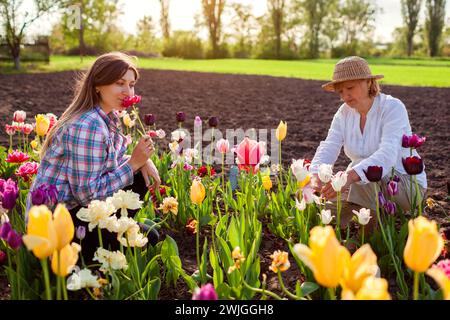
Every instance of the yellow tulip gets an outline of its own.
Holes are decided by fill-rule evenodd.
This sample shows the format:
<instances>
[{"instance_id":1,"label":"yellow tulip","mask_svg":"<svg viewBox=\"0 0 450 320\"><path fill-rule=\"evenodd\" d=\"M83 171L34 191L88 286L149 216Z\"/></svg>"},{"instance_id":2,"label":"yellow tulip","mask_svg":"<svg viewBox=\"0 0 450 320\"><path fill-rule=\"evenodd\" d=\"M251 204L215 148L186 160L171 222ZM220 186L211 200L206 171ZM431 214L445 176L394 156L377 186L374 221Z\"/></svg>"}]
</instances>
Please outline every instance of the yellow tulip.
<instances>
[{"instance_id":1,"label":"yellow tulip","mask_svg":"<svg viewBox=\"0 0 450 320\"><path fill-rule=\"evenodd\" d=\"M349 262L344 271L341 281L341 285L345 291L345 289L349 289L357 293L360 289L364 280L370 276L374 276L377 272L378 268L377 263L377 258L375 254L372 250L369 244L365 244L357 250L352 256Z\"/></svg>"},{"instance_id":2,"label":"yellow tulip","mask_svg":"<svg viewBox=\"0 0 450 320\"><path fill-rule=\"evenodd\" d=\"M58 204L54 212L54 224L58 240L57 250L60 250L70 243L72 241L74 234L74 224L70 213L63 204Z\"/></svg>"},{"instance_id":3,"label":"yellow tulip","mask_svg":"<svg viewBox=\"0 0 450 320\"><path fill-rule=\"evenodd\" d=\"M30 144L32 148L32 149L36 150L38 146L38 142L36 140L32 140L30 143Z\"/></svg>"},{"instance_id":4,"label":"yellow tulip","mask_svg":"<svg viewBox=\"0 0 450 320\"><path fill-rule=\"evenodd\" d=\"M272 187L272 182L270 178L270 176L263 176L262 179L262 184L265 190L270 190Z\"/></svg>"},{"instance_id":5,"label":"yellow tulip","mask_svg":"<svg viewBox=\"0 0 450 320\"><path fill-rule=\"evenodd\" d=\"M337 287L342 276L344 270L350 259L350 254L348 250L340 244L335 235L334 230L331 226L315 226L310 232L309 247L303 244L296 244L294 247L294 251L301 260L313 271L316 281L321 285L328 288L333 288Z\"/></svg>"},{"instance_id":6,"label":"yellow tulip","mask_svg":"<svg viewBox=\"0 0 450 320\"><path fill-rule=\"evenodd\" d=\"M126 127L130 128L134 126L134 122L131 118L129 114L125 114L123 118L123 121Z\"/></svg>"},{"instance_id":7,"label":"yellow tulip","mask_svg":"<svg viewBox=\"0 0 450 320\"><path fill-rule=\"evenodd\" d=\"M197 179L194 179L193 183L192 183L190 191L190 196L191 200L194 204L201 205L205 197L205 188L202 183L201 180Z\"/></svg>"},{"instance_id":8,"label":"yellow tulip","mask_svg":"<svg viewBox=\"0 0 450 320\"><path fill-rule=\"evenodd\" d=\"M434 279L438 284L441 288L443 292L443 296L445 300L450 300L450 278L446 275L444 271L437 267L431 267L426 273L426 274Z\"/></svg>"},{"instance_id":9,"label":"yellow tulip","mask_svg":"<svg viewBox=\"0 0 450 320\"><path fill-rule=\"evenodd\" d=\"M342 292L342 299L345 300L391 300L391 297L388 291L388 282L382 278L377 278L372 276L364 279L361 287L355 295L352 291L348 289L344 289Z\"/></svg>"},{"instance_id":10,"label":"yellow tulip","mask_svg":"<svg viewBox=\"0 0 450 320\"><path fill-rule=\"evenodd\" d=\"M409 221L408 226L409 232L404 251L404 260L407 266L412 270L416 272L425 272L430 266L439 256L443 248L444 244L443 238L438 231L436 221L431 221L420 215L418 218Z\"/></svg>"},{"instance_id":11,"label":"yellow tulip","mask_svg":"<svg viewBox=\"0 0 450 320\"><path fill-rule=\"evenodd\" d=\"M81 247L75 243L65 245L60 251L56 251L54 251L51 264L52 270L56 275L63 277L67 276L70 272L77 262L79 252L81 251ZM58 252L59 252L59 265L58 262Z\"/></svg>"},{"instance_id":12,"label":"yellow tulip","mask_svg":"<svg viewBox=\"0 0 450 320\"><path fill-rule=\"evenodd\" d=\"M280 121L279 125L276 130L276 139L279 141L281 141L285 139L287 132L287 123Z\"/></svg>"},{"instance_id":13,"label":"yellow tulip","mask_svg":"<svg viewBox=\"0 0 450 320\"><path fill-rule=\"evenodd\" d=\"M27 227L27 234L23 236L23 241L28 250L32 250L34 254L37 258L42 259L49 257L55 250L58 244L58 241L54 224L52 217L52 212L44 205L39 206L33 206L29 211Z\"/></svg>"},{"instance_id":14,"label":"yellow tulip","mask_svg":"<svg viewBox=\"0 0 450 320\"><path fill-rule=\"evenodd\" d=\"M39 114L38 114L35 119L36 119L36 128L35 128L37 135L42 136L46 135L49 129L50 125L50 121L45 115Z\"/></svg>"}]
</instances>

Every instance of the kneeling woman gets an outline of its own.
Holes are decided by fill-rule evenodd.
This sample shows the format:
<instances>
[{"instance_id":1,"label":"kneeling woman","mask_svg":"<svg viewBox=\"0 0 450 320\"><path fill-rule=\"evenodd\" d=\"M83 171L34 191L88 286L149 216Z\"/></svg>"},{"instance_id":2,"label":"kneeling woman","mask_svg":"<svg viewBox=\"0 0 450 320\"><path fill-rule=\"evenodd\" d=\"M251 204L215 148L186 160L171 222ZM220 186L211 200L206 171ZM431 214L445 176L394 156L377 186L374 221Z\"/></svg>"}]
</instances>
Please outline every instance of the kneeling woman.
<instances>
[{"instance_id":1,"label":"kneeling woman","mask_svg":"<svg viewBox=\"0 0 450 320\"><path fill-rule=\"evenodd\" d=\"M134 95L134 88L139 76L137 69L129 56L121 53L109 53L98 57L91 67L78 83L74 98L59 120L49 133L41 149L41 163L27 200L27 213L31 205L31 192L43 184L56 186L58 203L64 203L71 213L75 226L87 226L87 223L81 221L75 216L80 209L87 206L94 199L103 200L120 190L132 190L139 194L142 200L149 187L158 187L160 180L158 173L153 163L149 158L154 149L152 140L148 137L141 138L130 156L126 155L126 138L121 132L119 119L114 112L124 110L122 103L125 98ZM90 262L98 245L98 237L96 232L87 232L82 249L83 254ZM116 248L118 243L113 234L102 229L105 248ZM150 186L150 179L154 180L154 185Z\"/></svg>"},{"instance_id":2,"label":"kneeling woman","mask_svg":"<svg viewBox=\"0 0 450 320\"><path fill-rule=\"evenodd\" d=\"M340 107L334 116L326 139L319 144L309 170L313 173L312 184L325 198L331 199L337 196L330 183L322 186L317 173L321 164L334 164L338 157L343 145L345 154L351 161L346 171L348 175L347 182L341 192L348 190L348 201L363 207L376 210L376 203L373 186L367 179L364 172L370 166L378 166L383 168L382 189L386 193L386 186L392 172L392 167L399 179L398 186L398 193L394 198L404 211L410 211L409 205L411 197L416 197L415 190L411 195L410 186L410 179L403 167L402 159L410 156L410 150L402 147L402 135L411 135L411 129L406 108L400 100L389 95L381 93L377 80L384 77L380 75L372 75L365 59L354 56L343 59L336 64L332 81L322 86L327 91L336 92L344 103ZM427 186L426 175L424 171L416 175L422 199ZM413 155L419 156L414 149Z\"/></svg>"}]
</instances>

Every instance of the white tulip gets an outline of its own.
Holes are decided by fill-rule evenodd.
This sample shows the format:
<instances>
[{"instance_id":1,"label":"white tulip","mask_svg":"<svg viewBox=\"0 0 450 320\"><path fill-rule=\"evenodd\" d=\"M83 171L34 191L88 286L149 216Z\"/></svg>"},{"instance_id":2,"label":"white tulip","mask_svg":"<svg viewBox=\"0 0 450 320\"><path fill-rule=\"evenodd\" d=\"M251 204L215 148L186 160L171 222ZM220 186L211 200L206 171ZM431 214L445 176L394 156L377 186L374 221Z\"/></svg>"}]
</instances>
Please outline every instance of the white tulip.
<instances>
[{"instance_id":1,"label":"white tulip","mask_svg":"<svg viewBox=\"0 0 450 320\"><path fill-rule=\"evenodd\" d=\"M320 214L317 214L320 216L321 220L324 225L328 225L330 223L334 216L331 215L331 210L327 210L323 209Z\"/></svg>"},{"instance_id":2,"label":"white tulip","mask_svg":"<svg viewBox=\"0 0 450 320\"><path fill-rule=\"evenodd\" d=\"M293 173L297 180L297 181L301 182L304 181L309 173L309 171L304 162L306 160L302 159L296 160L293 159L291 166L291 169Z\"/></svg>"},{"instance_id":3,"label":"white tulip","mask_svg":"<svg viewBox=\"0 0 450 320\"><path fill-rule=\"evenodd\" d=\"M296 197L295 201L296 199L296 203L295 207L299 210L302 211L306 209L306 203L304 198L303 197L300 203Z\"/></svg>"},{"instance_id":4,"label":"white tulip","mask_svg":"<svg viewBox=\"0 0 450 320\"><path fill-rule=\"evenodd\" d=\"M333 188L336 192L340 192L343 186L346 184L347 180L347 173L342 171L338 171L331 179L331 184Z\"/></svg>"},{"instance_id":5,"label":"white tulip","mask_svg":"<svg viewBox=\"0 0 450 320\"><path fill-rule=\"evenodd\" d=\"M332 167L334 167L330 164L321 164L319 167L318 175L320 180L324 183L326 184L327 183L331 180L333 174L332 171Z\"/></svg>"},{"instance_id":6,"label":"white tulip","mask_svg":"<svg viewBox=\"0 0 450 320\"><path fill-rule=\"evenodd\" d=\"M354 210L351 211L358 217L358 222L362 225L364 225L368 224L368 223L371 218L370 213L370 209L362 208L358 211Z\"/></svg>"}]
</instances>

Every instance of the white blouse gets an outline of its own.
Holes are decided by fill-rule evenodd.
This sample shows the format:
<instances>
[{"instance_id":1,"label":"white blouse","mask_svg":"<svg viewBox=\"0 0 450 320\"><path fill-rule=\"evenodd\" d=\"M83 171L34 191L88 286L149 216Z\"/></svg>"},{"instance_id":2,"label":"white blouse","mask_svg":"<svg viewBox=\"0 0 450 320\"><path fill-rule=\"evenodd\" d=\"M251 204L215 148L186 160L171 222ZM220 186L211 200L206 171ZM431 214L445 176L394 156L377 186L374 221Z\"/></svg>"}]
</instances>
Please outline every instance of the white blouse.
<instances>
[{"instance_id":1,"label":"white blouse","mask_svg":"<svg viewBox=\"0 0 450 320\"><path fill-rule=\"evenodd\" d=\"M351 161L349 165L358 175L361 179L361 184L369 183L363 171L370 166L383 166L383 177L391 174L392 167L401 174L407 174L402 165L402 158L410 156L410 149L402 147L402 134L411 135L411 128L407 111L403 103L398 99L386 94L381 93L375 98L372 106L367 114L365 127L362 134L360 128L360 113L344 103L335 114L325 141L321 141L310 166L310 172L317 173L320 164L334 164L340 153L342 145L344 148L344 152ZM425 170L417 176L417 182L426 189L427 185ZM414 149L413 155L419 156Z\"/></svg>"}]
</instances>

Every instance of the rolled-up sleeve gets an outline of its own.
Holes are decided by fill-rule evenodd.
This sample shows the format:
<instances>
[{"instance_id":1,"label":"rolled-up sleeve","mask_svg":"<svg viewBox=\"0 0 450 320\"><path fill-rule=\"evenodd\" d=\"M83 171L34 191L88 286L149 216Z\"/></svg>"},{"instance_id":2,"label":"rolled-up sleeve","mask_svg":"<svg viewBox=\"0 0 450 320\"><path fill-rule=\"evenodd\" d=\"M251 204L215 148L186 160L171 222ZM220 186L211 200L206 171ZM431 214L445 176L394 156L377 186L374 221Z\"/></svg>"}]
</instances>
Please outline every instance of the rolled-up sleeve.
<instances>
[{"instance_id":1,"label":"rolled-up sleeve","mask_svg":"<svg viewBox=\"0 0 450 320\"><path fill-rule=\"evenodd\" d=\"M361 179L361 183L369 183L363 170L367 170L368 166L379 166L383 167L383 177L390 174L392 167L395 167L401 150L401 145L402 137L409 122L407 111L403 103L399 101L396 103L391 105L384 113L382 119L382 131L379 147L371 156L363 160L353 167L353 169Z\"/></svg>"},{"instance_id":2,"label":"rolled-up sleeve","mask_svg":"<svg viewBox=\"0 0 450 320\"><path fill-rule=\"evenodd\" d=\"M133 171L128 161L121 162L119 166L113 170L104 172L106 160L110 157L115 157L114 153L108 154L108 150L106 142L106 136L99 124L88 125L85 123L78 123L71 126L67 131L65 139L65 149L67 153L68 167L67 177L73 196L80 204L84 206L88 205L91 200L98 199L103 199L109 196L133 182Z\"/></svg>"},{"instance_id":3,"label":"rolled-up sleeve","mask_svg":"<svg viewBox=\"0 0 450 320\"><path fill-rule=\"evenodd\" d=\"M344 142L343 123L342 106L334 116L327 136L325 140L320 142L319 146L317 149L310 166L310 172L317 173L318 169L321 164L334 164L336 161L339 155Z\"/></svg>"}]
</instances>

